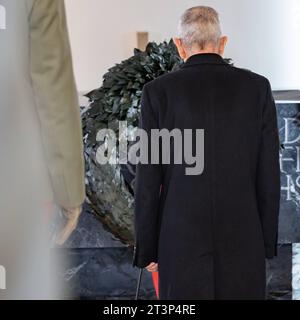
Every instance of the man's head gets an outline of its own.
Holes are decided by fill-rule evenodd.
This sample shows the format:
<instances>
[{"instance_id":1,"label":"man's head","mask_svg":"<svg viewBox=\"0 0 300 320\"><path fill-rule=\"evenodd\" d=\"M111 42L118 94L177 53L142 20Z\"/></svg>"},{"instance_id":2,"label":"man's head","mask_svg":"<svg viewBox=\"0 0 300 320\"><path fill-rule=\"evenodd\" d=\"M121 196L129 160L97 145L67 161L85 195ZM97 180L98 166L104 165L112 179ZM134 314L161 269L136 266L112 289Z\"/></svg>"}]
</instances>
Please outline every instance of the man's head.
<instances>
[{"instance_id":1,"label":"man's head","mask_svg":"<svg viewBox=\"0 0 300 320\"><path fill-rule=\"evenodd\" d=\"M223 55L227 41L227 37L222 36L222 35L218 13L212 8L204 6L196 6L185 11L180 20L178 30L178 36L174 40L181 58L186 61L192 55L200 53L215 53Z\"/></svg>"}]
</instances>

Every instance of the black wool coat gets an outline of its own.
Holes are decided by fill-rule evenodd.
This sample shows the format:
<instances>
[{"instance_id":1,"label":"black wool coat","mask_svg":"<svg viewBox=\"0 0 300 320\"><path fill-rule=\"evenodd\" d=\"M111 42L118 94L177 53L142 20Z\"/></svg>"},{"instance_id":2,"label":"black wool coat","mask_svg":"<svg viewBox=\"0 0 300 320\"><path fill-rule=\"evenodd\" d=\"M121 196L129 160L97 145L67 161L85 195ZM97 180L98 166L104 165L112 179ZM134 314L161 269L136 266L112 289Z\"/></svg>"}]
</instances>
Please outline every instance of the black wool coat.
<instances>
[{"instance_id":1,"label":"black wool coat","mask_svg":"<svg viewBox=\"0 0 300 320\"><path fill-rule=\"evenodd\" d=\"M200 175L188 176L185 171L187 164L138 164L135 188L135 248L133 265L143 268L152 262L158 262L160 299L265 299L266 276L265 271L265 258L272 258L277 255L278 220L280 196L279 141L275 103L273 99L269 81L264 77L247 70L239 69L228 64L218 54L196 54L188 59L181 69L163 76L147 84L143 91L140 127L146 130L149 135L151 129L204 129L204 172Z\"/></svg>"}]
</instances>

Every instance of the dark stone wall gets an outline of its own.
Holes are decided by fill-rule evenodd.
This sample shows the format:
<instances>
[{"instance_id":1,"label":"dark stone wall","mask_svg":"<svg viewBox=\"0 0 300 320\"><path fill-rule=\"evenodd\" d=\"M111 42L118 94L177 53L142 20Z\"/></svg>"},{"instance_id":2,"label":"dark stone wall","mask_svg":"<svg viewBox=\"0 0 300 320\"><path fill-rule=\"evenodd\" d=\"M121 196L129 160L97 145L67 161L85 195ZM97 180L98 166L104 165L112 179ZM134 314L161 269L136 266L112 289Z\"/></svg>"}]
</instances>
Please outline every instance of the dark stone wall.
<instances>
[{"instance_id":1,"label":"dark stone wall","mask_svg":"<svg viewBox=\"0 0 300 320\"><path fill-rule=\"evenodd\" d=\"M283 148L280 156L281 162L281 183L282 187L281 196L281 204L279 241L282 243L300 243L300 122L299 120L300 104L277 104L278 116L278 122L280 138Z\"/></svg>"}]
</instances>

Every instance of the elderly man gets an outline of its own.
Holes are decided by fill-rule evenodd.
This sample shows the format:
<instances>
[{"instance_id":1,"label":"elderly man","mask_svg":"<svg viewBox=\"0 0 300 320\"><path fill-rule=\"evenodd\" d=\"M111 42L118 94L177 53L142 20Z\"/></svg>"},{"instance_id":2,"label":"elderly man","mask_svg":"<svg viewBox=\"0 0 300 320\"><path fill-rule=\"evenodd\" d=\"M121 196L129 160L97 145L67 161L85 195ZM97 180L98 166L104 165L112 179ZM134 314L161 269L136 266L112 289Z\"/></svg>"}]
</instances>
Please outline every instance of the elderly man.
<instances>
[{"instance_id":1,"label":"elderly man","mask_svg":"<svg viewBox=\"0 0 300 320\"><path fill-rule=\"evenodd\" d=\"M50 239L48 235L51 218L49 213L61 211L63 219L52 242L62 245L76 227L85 196L83 146L79 107L73 73L64 4L64 0L0 0L2 21L0 32L0 86L1 108L0 131L1 156L0 165L0 262L7 270L7 290L0 290L0 299L39 299L57 297L60 291L53 278L49 276L53 268L49 265L52 261L49 255Z\"/></svg>"},{"instance_id":2,"label":"elderly man","mask_svg":"<svg viewBox=\"0 0 300 320\"><path fill-rule=\"evenodd\" d=\"M205 129L205 160L203 174L190 176L185 174L185 164L138 164L135 198L135 251L133 265L144 268L151 272L159 270L159 299L265 299L266 276L265 271L265 258L270 259L277 255L277 238L280 192L279 141L275 106L269 81L258 74L231 66L222 58L227 38L222 36L218 15L214 9L202 6L188 9L181 18L178 38L174 39L180 55L185 62L180 70L161 77L147 84L143 91L140 127L149 133L153 129Z\"/></svg>"}]
</instances>

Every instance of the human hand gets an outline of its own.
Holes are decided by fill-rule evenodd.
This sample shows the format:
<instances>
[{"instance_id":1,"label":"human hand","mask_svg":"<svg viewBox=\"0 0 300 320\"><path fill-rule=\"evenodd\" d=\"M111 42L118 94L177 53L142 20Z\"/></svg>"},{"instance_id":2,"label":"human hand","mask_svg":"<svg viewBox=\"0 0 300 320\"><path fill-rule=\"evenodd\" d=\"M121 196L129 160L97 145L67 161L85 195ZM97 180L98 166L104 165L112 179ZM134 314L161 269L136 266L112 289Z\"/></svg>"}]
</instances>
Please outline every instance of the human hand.
<instances>
[{"instance_id":1,"label":"human hand","mask_svg":"<svg viewBox=\"0 0 300 320\"><path fill-rule=\"evenodd\" d=\"M66 221L64 226L60 232L59 233L56 240L56 244L60 246L64 244L76 228L78 224L79 218L82 211L82 206L76 208L70 209L72 208L62 208L62 213L63 217Z\"/></svg>"},{"instance_id":2,"label":"human hand","mask_svg":"<svg viewBox=\"0 0 300 320\"><path fill-rule=\"evenodd\" d=\"M158 270L158 263L155 263L153 262L149 264L146 268L148 272L157 272Z\"/></svg>"}]
</instances>

